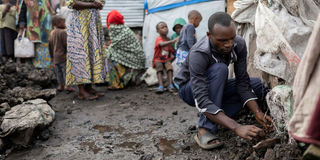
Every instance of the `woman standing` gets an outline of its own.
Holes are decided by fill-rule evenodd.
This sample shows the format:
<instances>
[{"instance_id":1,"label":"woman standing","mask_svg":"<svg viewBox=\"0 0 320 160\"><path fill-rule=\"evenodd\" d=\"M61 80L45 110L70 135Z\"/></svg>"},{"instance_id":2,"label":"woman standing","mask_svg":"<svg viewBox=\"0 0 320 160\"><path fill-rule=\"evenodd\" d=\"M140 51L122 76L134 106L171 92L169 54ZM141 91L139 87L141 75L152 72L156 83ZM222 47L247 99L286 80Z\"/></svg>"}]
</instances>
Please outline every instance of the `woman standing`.
<instances>
[{"instance_id":1,"label":"woman standing","mask_svg":"<svg viewBox=\"0 0 320 160\"><path fill-rule=\"evenodd\" d=\"M19 28L19 34L20 36L25 29L26 35L35 45L35 57L32 61L34 66L38 68L46 68L50 67L51 60L48 48L48 39L51 28L51 16L56 13L53 9L49 0L18 0L18 6L19 22L18 20Z\"/></svg>"},{"instance_id":2,"label":"woman standing","mask_svg":"<svg viewBox=\"0 0 320 160\"><path fill-rule=\"evenodd\" d=\"M91 84L104 83L106 76L106 69L105 65L106 61L106 54L104 44L104 40L100 14L99 12L103 7L104 2L100 2L99 0L67 0L67 6L72 9L73 9L71 17L70 22L67 27L67 54L66 85L77 85L79 89L78 95L79 99L83 99L90 100L95 99L99 96L103 96L103 94L97 92L92 88Z\"/></svg>"}]
</instances>

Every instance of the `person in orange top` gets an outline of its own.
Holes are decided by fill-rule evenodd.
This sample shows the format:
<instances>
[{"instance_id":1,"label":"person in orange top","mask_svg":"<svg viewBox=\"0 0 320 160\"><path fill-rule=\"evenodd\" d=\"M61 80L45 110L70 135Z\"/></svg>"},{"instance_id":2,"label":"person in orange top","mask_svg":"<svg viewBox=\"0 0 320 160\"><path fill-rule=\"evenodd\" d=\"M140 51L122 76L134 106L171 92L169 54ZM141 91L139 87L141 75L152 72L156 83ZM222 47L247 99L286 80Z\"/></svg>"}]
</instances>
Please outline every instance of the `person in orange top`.
<instances>
[{"instance_id":1,"label":"person in orange top","mask_svg":"<svg viewBox=\"0 0 320 160\"><path fill-rule=\"evenodd\" d=\"M171 39L167 37L168 32L168 28L166 23L164 22L159 22L156 26L157 31L160 35L157 38L155 44L153 62L153 67L156 69L157 73L157 77L159 82L159 86L156 91L156 93L163 93L164 91L164 87L162 78L163 74L163 71L166 70L169 84L168 88L170 92L174 92L175 90L172 79L173 77L173 71L171 63L172 62L174 58L173 53L174 55L174 51L171 45L177 41L177 38L173 40L169 40Z\"/></svg>"}]
</instances>

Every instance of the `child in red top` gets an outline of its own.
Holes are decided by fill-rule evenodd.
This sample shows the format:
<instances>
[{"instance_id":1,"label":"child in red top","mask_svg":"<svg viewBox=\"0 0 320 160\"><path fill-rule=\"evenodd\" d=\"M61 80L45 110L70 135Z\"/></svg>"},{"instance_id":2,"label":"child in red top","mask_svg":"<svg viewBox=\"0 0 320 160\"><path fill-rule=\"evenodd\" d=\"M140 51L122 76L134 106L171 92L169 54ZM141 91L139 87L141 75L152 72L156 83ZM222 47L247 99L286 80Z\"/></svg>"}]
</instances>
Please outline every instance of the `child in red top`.
<instances>
[{"instance_id":1,"label":"child in red top","mask_svg":"<svg viewBox=\"0 0 320 160\"><path fill-rule=\"evenodd\" d=\"M168 28L166 23L164 22L159 22L156 26L157 32L161 35L157 37L155 44L153 62L153 67L156 69L157 73L157 77L159 82L159 86L157 89L156 93L163 93L164 91L163 81L162 79L163 71L166 70L169 84L168 88L170 92L174 92L175 90L173 84L172 77L173 79L173 72L171 63L174 58L173 53L174 55L174 51L171 45L177 41L177 39L171 40L167 36L168 32Z\"/></svg>"}]
</instances>

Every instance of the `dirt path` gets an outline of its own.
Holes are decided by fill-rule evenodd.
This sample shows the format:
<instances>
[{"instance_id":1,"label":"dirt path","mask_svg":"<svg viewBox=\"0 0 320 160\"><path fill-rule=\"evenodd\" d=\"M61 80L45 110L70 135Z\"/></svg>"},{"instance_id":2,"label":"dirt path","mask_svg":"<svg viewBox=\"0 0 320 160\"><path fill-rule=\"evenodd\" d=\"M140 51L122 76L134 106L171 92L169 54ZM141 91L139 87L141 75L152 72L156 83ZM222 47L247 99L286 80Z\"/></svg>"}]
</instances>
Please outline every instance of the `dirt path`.
<instances>
[{"instance_id":1,"label":"dirt path","mask_svg":"<svg viewBox=\"0 0 320 160\"><path fill-rule=\"evenodd\" d=\"M43 141L38 140L28 149L15 151L9 155L8 160L53 159L102 159L111 160L115 159L124 160L141 159L139 160L181 159L199 160L202 159L245 159L250 156L257 157L264 157L265 150L260 153L258 151L253 153L252 147L253 143L241 139L225 129L221 129L219 134L222 140L226 143L222 148L209 151L202 150L197 146L192 138L196 131L196 126L198 118L196 109L188 106L181 101L178 97L168 93L157 95L145 88L131 88L120 91L107 91L105 96L95 101L80 101L75 98L75 93L69 94L63 93L59 93L50 103L56 112L56 119L49 128L50 139ZM300 154L298 150L289 145L278 145L272 146L272 150L279 159L290 159ZM252 119L252 117L242 116L239 121L246 123L248 119ZM105 90L99 86L99 90Z\"/></svg>"}]
</instances>

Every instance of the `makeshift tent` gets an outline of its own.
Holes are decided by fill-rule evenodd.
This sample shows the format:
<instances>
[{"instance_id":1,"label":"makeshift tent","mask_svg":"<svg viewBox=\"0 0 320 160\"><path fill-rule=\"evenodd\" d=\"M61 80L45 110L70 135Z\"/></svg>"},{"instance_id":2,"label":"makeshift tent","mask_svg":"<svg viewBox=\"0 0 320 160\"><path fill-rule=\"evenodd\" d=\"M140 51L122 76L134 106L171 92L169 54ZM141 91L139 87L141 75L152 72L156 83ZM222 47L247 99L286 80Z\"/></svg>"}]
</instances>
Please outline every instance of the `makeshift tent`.
<instances>
[{"instance_id":1,"label":"makeshift tent","mask_svg":"<svg viewBox=\"0 0 320 160\"><path fill-rule=\"evenodd\" d=\"M173 25L175 19L181 17L187 21L187 16L189 11L193 10L197 10L201 13L203 18L199 26L196 30L196 34L197 40L206 35L207 30L207 25L209 17L214 13L220 11L225 11L225 0L160 0L162 1L156 0L145 0L145 13L146 13L144 22L143 31L143 46L146 56L146 67L150 67L152 64L152 60L154 53L154 46L155 40L158 35L156 28L156 24L161 21L163 21L167 23L169 31L168 36L169 37L174 33L172 29Z\"/></svg>"}]
</instances>

